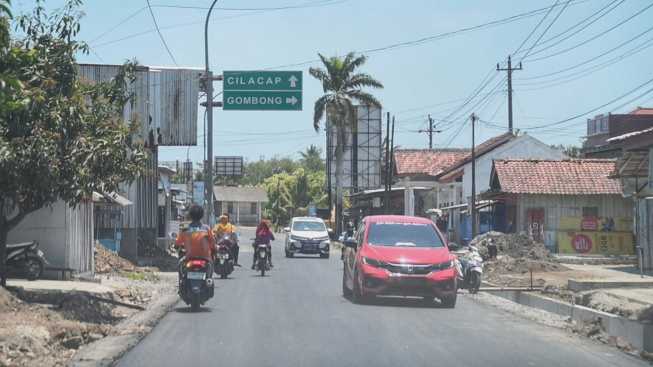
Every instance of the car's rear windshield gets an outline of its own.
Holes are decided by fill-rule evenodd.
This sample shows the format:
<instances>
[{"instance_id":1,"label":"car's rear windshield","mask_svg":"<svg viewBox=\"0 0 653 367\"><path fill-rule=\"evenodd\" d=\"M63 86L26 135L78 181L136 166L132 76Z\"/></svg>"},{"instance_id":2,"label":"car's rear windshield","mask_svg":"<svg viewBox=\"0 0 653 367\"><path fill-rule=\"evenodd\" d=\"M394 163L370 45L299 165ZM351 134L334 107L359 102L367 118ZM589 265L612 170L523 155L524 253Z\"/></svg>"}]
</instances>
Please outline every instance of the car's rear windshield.
<instances>
[{"instance_id":1,"label":"car's rear windshield","mask_svg":"<svg viewBox=\"0 0 653 367\"><path fill-rule=\"evenodd\" d=\"M378 246L408 247L431 248L443 248L445 245L433 226L425 223L395 222L371 222L367 238L367 243L371 245Z\"/></svg>"},{"instance_id":2,"label":"car's rear windshield","mask_svg":"<svg viewBox=\"0 0 653 367\"><path fill-rule=\"evenodd\" d=\"M310 221L296 221L293 223L292 230L295 231L326 231L326 228L324 223L322 222Z\"/></svg>"}]
</instances>

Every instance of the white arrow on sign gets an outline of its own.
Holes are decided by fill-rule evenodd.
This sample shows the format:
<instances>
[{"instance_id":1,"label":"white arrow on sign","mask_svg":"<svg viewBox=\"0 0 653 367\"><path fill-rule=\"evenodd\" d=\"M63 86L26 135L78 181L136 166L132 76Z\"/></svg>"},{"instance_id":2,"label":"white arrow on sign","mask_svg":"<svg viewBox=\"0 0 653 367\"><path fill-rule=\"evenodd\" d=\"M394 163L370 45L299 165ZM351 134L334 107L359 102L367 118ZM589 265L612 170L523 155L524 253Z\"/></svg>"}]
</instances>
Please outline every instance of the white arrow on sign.
<instances>
[{"instance_id":1,"label":"white arrow on sign","mask_svg":"<svg viewBox=\"0 0 653 367\"><path fill-rule=\"evenodd\" d=\"M293 106L298 100L293 96L290 97L292 98L286 98L286 103L291 103Z\"/></svg>"},{"instance_id":2,"label":"white arrow on sign","mask_svg":"<svg viewBox=\"0 0 653 367\"><path fill-rule=\"evenodd\" d=\"M299 80L293 75L289 78L290 84L290 86L293 88L297 87L296 86L296 82Z\"/></svg>"}]
</instances>

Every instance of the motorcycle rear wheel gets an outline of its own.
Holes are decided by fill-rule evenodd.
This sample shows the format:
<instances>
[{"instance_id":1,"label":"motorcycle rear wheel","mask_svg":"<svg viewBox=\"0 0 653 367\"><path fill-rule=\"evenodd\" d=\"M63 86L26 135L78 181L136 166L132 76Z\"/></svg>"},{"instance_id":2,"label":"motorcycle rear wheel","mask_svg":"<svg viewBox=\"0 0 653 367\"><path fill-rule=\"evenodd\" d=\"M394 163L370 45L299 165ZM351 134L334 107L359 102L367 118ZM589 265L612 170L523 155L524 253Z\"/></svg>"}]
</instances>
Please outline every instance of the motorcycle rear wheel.
<instances>
[{"instance_id":1,"label":"motorcycle rear wheel","mask_svg":"<svg viewBox=\"0 0 653 367\"><path fill-rule=\"evenodd\" d=\"M192 294L191 303L191 308L193 312L195 312L199 311L200 305L200 294L198 293L194 293Z\"/></svg>"},{"instance_id":2,"label":"motorcycle rear wheel","mask_svg":"<svg viewBox=\"0 0 653 367\"><path fill-rule=\"evenodd\" d=\"M44 264L42 260L36 255L28 254L25 261L26 271L25 276L27 280L32 281L39 279L42 275L44 271Z\"/></svg>"},{"instance_id":3,"label":"motorcycle rear wheel","mask_svg":"<svg viewBox=\"0 0 653 367\"><path fill-rule=\"evenodd\" d=\"M476 272L472 272L469 287L468 289L470 294L476 294L478 291L480 287L481 281L481 275Z\"/></svg>"}]
</instances>

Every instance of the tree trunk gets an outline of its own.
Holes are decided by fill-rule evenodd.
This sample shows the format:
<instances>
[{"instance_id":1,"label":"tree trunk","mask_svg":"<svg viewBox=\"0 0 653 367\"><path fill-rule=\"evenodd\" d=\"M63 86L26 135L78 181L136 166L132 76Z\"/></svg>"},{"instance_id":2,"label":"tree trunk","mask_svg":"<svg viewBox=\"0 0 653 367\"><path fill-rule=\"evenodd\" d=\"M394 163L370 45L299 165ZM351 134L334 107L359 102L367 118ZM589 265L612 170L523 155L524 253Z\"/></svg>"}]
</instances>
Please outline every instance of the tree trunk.
<instances>
[{"instance_id":1,"label":"tree trunk","mask_svg":"<svg viewBox=\"0 0 653 367\"><path fill-rule=\"evenodd\" d=\"M344 174L343 149L343 143L341 140L341 132L337 130L336 155L336 174L335 172L336 183L336 239L341 232L343 227L342 224L343 200L343 184L342 179Z\"/></svg>"},{"instance_id":2,"label":"tree trunk","mask_svg":"<svg viewBox=\"0 0 653 367\"><path fill-rule=\"evenodd\" d=\"M0 260L1 258L0 265L0 287L6 288L7 273L6 271L7 243L7 239L8 231L1 229L5 226L0 226ZM7 222L2 221L4 225Z\"/></svg>"}]
</instances>

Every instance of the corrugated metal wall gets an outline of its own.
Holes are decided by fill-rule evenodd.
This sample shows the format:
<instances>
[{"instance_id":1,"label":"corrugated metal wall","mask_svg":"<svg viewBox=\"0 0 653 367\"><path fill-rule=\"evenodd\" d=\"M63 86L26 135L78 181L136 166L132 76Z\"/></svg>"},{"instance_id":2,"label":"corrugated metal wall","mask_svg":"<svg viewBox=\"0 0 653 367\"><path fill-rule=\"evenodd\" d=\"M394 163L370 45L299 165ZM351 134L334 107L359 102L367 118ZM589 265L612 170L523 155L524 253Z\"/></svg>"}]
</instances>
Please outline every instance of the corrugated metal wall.
<instances>
[{"instance_id":1,"label":"corrugated metal wall","mask_svg":"<svg viewBox=\"0 0 653 367\"><path fill-rule=\"evenodd\" d=\"M158 161L157 146L180 145L197 145L197 122L200 69L158 68L146 68L128 88L137 95L135 104L126 106L125 117L139 121L141 125L141 134L145 144L153 150L152 160L148 163L146 176L130 186L124 186L121 194L130 200L135 204L124 207L121 222L121 229L156 229L158 225L157 220L157 171ZM106 82L116 74L120 66L111 65L80 64L78 76L94 82Z\"/></svg>"},{"instance_id":2,"label":"corrugated metal wall","mask_svg":"<svg viewBox=\"0 0 653 367\"><path fill-rule=\"evenodd\" d=\"M82 204L75 208L65 205L66 209L66 224L67 230L65 235L66 239L65 255L66 261L64 266L74 269L78 273L94 272L94 242L93 238L94 226L92 202L86 204Z\"/></svg>"},{"instance_id":3,"label":"corrugated metal wall","mask_svg":"<svg viewBox=\"0 0 653 367\"><path fill-rule=\"evenodd\" d=\"M162 135L158 145L171 146L180 146L197 145L197 140L198 99L199 93L199 77L201 70L193 69L151 68L150 79L151 108L153 119L160 128Z\"/></svg>"}]
</instances>

